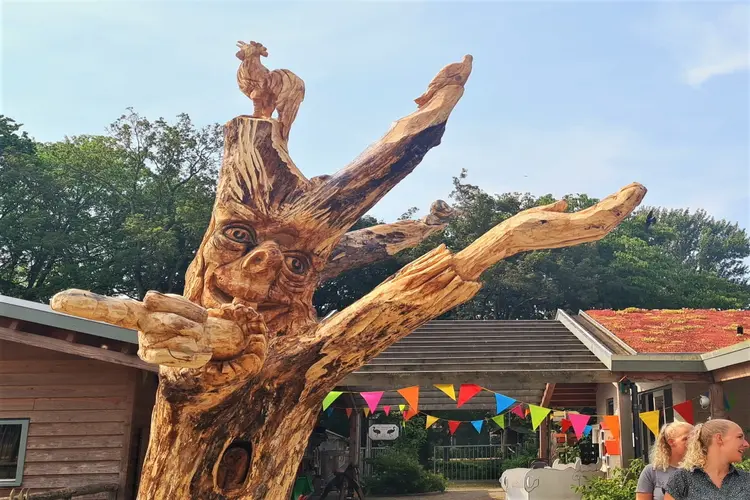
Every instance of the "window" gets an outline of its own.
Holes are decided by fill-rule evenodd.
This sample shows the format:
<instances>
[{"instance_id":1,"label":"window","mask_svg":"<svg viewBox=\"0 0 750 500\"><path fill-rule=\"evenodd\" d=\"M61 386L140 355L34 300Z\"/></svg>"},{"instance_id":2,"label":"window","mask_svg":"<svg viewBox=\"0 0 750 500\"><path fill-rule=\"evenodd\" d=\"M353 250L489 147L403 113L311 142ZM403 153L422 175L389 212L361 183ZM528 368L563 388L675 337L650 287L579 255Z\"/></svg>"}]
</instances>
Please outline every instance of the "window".
<instances>
[{"instance_id":1,"label":"window","mask_svg":"<svg viewBox=\"0 0 750 500\"><path fill-rule=\"evenodd\" d=\"M614 398L608 398L606 402L606 415L611 416L615 414L614 407Z\"/></svg>"},{"instance_id":2,"label":"window","mask_svg":"<svg viewBox=\"0 0 750 500\"><path fill-rule=\"evenodd\" d=\"M22 481L23 468L25 455L29 421L28 419L0 419L0 487L7 487L20 486Z\"/></svg>"}]
</instances>

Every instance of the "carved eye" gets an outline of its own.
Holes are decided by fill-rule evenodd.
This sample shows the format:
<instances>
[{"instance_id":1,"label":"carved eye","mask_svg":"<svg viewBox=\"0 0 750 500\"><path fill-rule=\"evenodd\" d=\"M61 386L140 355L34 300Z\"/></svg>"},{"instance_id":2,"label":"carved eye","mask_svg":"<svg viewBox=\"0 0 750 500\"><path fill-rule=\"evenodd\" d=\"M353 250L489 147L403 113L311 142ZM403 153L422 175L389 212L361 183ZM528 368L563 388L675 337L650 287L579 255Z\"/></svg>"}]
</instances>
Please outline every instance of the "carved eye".
<instances>
[{"instance_id":1,"label":"carved eye","mask_svg":"<svg viewBox=\"0 0 750 500\"><path fill-rule=\"evenodd\" d=\"M224 229L223 233L226 237L235 242L243 244L255 244L255 236L253 232L248 228L243 226L233 225L234 226L229 226Z\"/></svg>"},{"instance_id":2,"label":"carved eye","mask_svg":"<svg viewBox=\"0 0 750 500\"><path fill-rule=\"evenodd\" d=\"M303 257L297 256L292 255L285 258L286 265L294 274L302 275L306 273L308 269L308 263Z\"/></svg>"}]
</instances>

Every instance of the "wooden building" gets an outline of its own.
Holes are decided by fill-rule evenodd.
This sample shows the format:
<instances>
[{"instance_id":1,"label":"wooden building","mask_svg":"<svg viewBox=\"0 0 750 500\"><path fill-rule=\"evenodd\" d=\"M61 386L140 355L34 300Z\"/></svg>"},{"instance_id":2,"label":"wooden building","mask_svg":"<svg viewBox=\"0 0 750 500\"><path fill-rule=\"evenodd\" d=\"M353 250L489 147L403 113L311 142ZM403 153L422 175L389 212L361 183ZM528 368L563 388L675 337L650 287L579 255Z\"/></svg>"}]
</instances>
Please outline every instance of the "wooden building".
<instances>
[{"instance_id":1,"label":"wooden building","mask_svg":"<svg viewBox=\"0 0 750 500\"><path fill-rule=\"evenodd\" d=\"M137 359L137 338L134 332L57 313L44 305L0 296L0 497L7 496L11 489L22 487L31 491L101 484L118 484L118 499L133 499L140 467L145 451L157 379L154 367Z\"/></svg>"}]
</instances>

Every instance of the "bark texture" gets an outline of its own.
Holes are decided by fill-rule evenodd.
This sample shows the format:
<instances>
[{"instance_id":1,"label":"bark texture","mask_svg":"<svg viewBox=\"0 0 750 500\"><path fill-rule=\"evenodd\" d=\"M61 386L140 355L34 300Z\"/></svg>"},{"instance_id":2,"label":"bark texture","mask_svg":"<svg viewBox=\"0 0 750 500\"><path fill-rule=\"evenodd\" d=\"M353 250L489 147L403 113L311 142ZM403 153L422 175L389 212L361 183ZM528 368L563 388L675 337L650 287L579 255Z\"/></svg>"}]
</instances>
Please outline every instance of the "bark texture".
<instances>
[{"instance_id":1,"label":"bark texture","mask_svg":"<svg viewBox=\"0 0 750 500\"><path fill-rule=\"evenodd\" d=\"M160 365L160 383L138 498L168 500L179 498L283 500L288 498L303 453L325 396L342 378L427 321L470 299L479 291L478 275L498 260L521 251L578 244L603 237L639 204L646 189L634 183L586 211L565 214L560 203L523 212L499 225L456 256L442 245L411 263L353 305L321 322L315 316L311 297L320 280L413 245L444 225L450 209L438 203L422 221L405 221L345 234L348 229L395 185L416 167L428 150L439 143L449 115L463 93L473 63L470 56L443 69L417 101L420 109L396 122L388 133L349 165L334 175L307 179L292 162L287 151L288 123L267 117L236 117L225 126L225 151L212 218L200 248L187 273L184 298L150 292L142 302L104 297L80 290L63 291L52 299L53 309L138 330L141 359ZM270 91L267 83L248 94L260 107ZM257 69L246 69L248 82L255 82ZM262 57L266 48L253 47Z\"/></svg>"}]
</instances>

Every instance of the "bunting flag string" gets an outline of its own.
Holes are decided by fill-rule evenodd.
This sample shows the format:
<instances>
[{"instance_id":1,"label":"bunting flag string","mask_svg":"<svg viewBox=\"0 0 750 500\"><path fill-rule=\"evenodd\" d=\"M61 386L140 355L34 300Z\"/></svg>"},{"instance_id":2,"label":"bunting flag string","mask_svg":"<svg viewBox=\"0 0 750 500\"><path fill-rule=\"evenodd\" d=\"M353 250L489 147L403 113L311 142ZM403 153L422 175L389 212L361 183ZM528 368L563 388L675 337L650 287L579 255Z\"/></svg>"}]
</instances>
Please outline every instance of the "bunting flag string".
<instances>
[{"instance_id":1,"label":"bunting flag string","mask_svg":"<svg viewBox=\"0 0 750 500\"><path fill-rule=\"evenodd\" d=\"M529 409L531 416L532 421L532 425L533 431L537 429L551 411L551 409L542 407L535 405L529 404Z\"/></svg>"},{"instance_id":2,"label":"bunting flag string","mask_svg":"<svg viewBox=\"0 0 750 500\"><path fill-rule=\"evenodd\" d=\"M501 414L491 418L500 428L505 429L506 424L505 423L505 414Z\"/></svg>"},{"instance_id":3,"label":"bunting flag string","mask_svg":"<svg viewBox=\"0 0 750 500\"><path fill-rule=\"evenodd\" d=\"M569 414L568 419L571 423L575 434L578 439L581 439L584 434L584 431L590 419L590 415L576 414Z\"/></svg>"},{"instance_id":4,"label":"bunting flag string","mask_svg":"<svg viewBox=\"0 0 750 500\"><path fill-rule=\"evenodd\" d=\"M426 418L426 424L425 428L429 428L430 427L439 420L439 418L431 415L427 415Z\"/></svg>"},{"instance_id":5,"label":"bunting flag string","mask_svg":"<svg viewBox=\"0 0 750 500\"><path fill-rule=\"evenodd\" d=\"M470 422L472 423L472 424L478 433L481 433L482 427L484 423L484 420L475 420Z\"/></svg>"},{"instance_id":6,"label":"bunting flag string","mask_svg":"<svg viewBox=\"0 0 750 500\"><path fill-rule=\"evenodd\" d=\"M458 421L449 420L448 423L450 434L453 435L456 431L462 422Z\"/></svg>"},{"instance_id":7,"label":"bunting flag string","mask_svg":"<svg viewBox=\"0 0 750 500\"><path fill-rule=\"evenodd\" d=\"M612 434L613 441L614 440L620 441L620 421L619 416L615 415L610 416L604 416L603 419L608 429Z\"/></svg>"},{"instance_id":8,"label":"bunting flag string","mask_svg":"<svg viewBox=\"0 0 750 500\"><path fill-rule=\"evenodd\" d=\"M387 416L390 414L391 406L386 406L388 405L384 406L383 407L384 411Z\"/></svg>"},{"instance_id":9,"label":"bunting flag string","mask_svg":"<svg viewBox=\"0 0 750 500\"><path fill-rule=\"evenodd\" d=\"M501 414L510 407L512 413L523 419L532 414L532 422L534 418L531 409L534 404L519 401L476 384L462 384L459 389L459 394L457 399L453 384L435 384L434 386L453 400L457 402L457 408L459 408L482 391L490 392L495 395L496 414ZM349 391L331 391L323 400L323 412L343 394L359 394L364 399L371 413L375 412L385 392L395 391L405 399L407 404L399 404L398 408L403 413L407 406L418 411L420 387L414 386L399 389L367 392ZM687 422L691 419L692 399L660 410L673 409ZM729 394L725 399L724 403L730 407L734 405L734 398ZM607 417L613 417L609 415L603 415L593 414L589 417L601 417L606 423ZM390 413L392 406L383 406L384 411ZM563 421L562 425L569 425Z\"/></svg>"}]
</instances>

